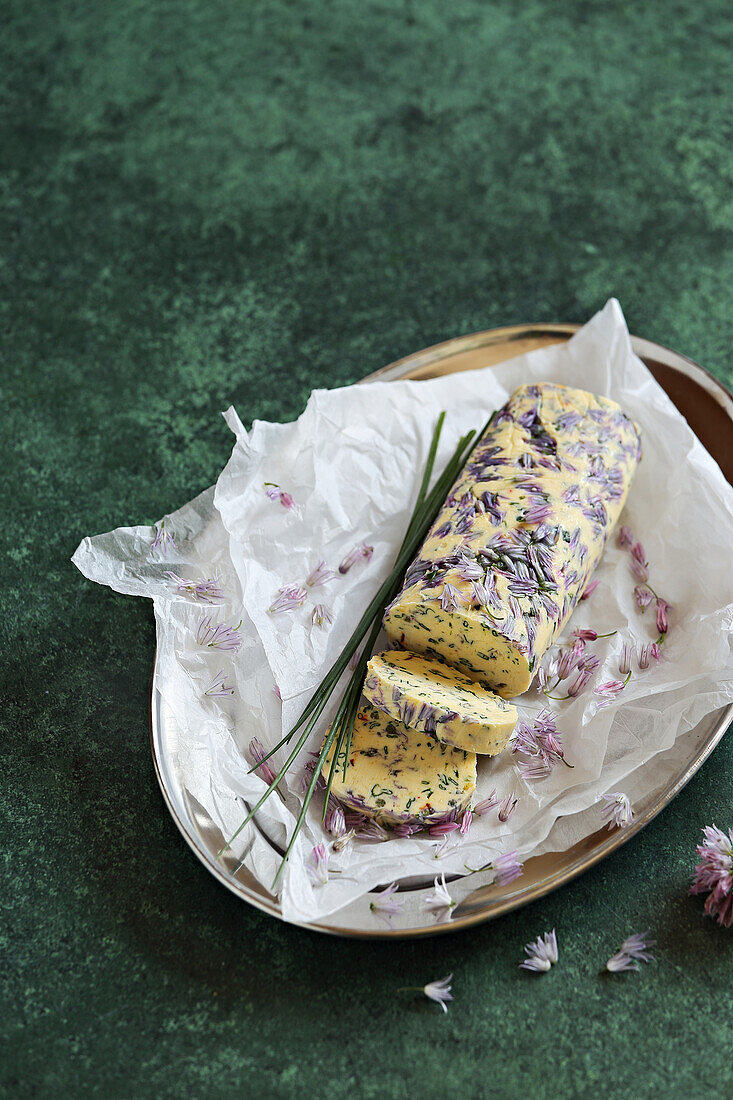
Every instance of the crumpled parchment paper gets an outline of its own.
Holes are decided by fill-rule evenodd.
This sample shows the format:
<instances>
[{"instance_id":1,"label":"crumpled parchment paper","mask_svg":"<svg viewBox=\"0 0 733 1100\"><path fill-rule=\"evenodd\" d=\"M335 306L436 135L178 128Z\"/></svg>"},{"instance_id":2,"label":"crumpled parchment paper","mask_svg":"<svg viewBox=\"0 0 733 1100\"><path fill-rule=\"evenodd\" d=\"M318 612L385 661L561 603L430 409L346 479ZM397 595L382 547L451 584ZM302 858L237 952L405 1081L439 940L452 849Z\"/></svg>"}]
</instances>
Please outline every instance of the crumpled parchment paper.
<instances>
[{"instance_id":1,"label":"crumpled parchment paper","mask_svg":"<svg viewBox=\"0 0 733 1100\"><path fill-rule=\"evenodd\" d=\"M408 522L438 413L448 412L435 470L445 463L461 433L481 426L522 382L553 381L605 394L617 401L641 427L644 452L622 519L645 544L653 587L674 607L661 662L633 675L625 690L605 708L591 689L574 700L551 703L572 769L560 766L539 783L522 781L510 751L495 760L479 757L478 801L493 791L519 799L512 817L502 824L494 811L475 820L466 838L453 834L443 848L425 833L381 843L357 840L329 859L329 882L320 886L308 870L314 843L331 840L320 825L320 800L315 798L281 880L280 895L284 919L301 922L326 916L377 885L405 876L462 874L514 849L525 859L544 845L557 819L586 810L710 713L733 700L733 568L733 490L676 408L632 350L621 308L613 299L566 344L541 349L494 367L426 381L379 382L331 391L314 391L300 419L288 425L255 422L248 433L232 408L225 415L237 441L216 486L164 519L175 545L153 549L154 527L123 528L82 541L72 560L87 577L119 591L154 599L158 646L158 685L181 727L180 747L190 792L229 837L265 786L257 774L248 775L250 738L257 737L269 749L289 730L389 569ZM597 572L598 589L578 607L565 634L580 626L615 635L589 644L602 663L595 684L617 678L622 643L655 639L653 608L642 616L635 605L628 553L612 539ZM362 540L374 547L373 556L312 591L303 607L275 616L268 610L280 585L302 582L321 558L333 569ZM262 830L280 844L294 826L308 754L305 749L290 772L284 798L270 797L258 816ZM249 827L232 847L267 888L280 861L273 849ZM241 629L243 645L237 654L200 647L196 631L205 616ZM177 588L169 572L191 581L213 579L224 596L210 605ZM532 718L547 702L535 687L517 702L521 718ZM335 620L327 630L311 624L314 603L326 604ZM293 509L265 495L265 483L274 483L293 496ZM205 694L220 672L233 695ZM328 715L307 748L316 750L327 725Z\"/></svg>"}]
</instances>

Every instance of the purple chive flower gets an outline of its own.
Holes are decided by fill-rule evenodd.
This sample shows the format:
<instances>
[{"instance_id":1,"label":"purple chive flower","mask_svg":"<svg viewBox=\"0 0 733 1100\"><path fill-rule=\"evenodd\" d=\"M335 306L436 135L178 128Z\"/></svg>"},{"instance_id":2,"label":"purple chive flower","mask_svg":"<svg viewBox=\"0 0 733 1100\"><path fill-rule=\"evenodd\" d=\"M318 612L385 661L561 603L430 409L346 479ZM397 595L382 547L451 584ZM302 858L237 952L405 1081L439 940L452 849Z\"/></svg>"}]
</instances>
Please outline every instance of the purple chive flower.
<instances>
[{"instance_id":1,"label":"purple chive flower","mask_svg":"<svg viewBox=\"0 0 733 1100\"><path fill-rule=\"evenodd\" d=\"M629 681L632 672L629 671L624 680L613 680L599 684L594 689L594 694L600 696L601 700L598 705L601 707L609 705L613 700L625 687Z\"/></svg>"},{"instance_id":2,"label":"purple chive flower","mask_svg":"<svg viewBox=\"0 0 733 1100\"><path fill-rule=\"evenodd\" d=\"M203 694L209 697L221 697L234 695L234 688L225 683L223 671L220 670L212 680L208 687Z\"/></svg>"},{"instance_id":3,"label":"purple chive flower","mask_svg":"<svg viewBox=\"0 0 733 1100\"><path fill-rule=\"evenodd\" d=\"M344 557L339 566L339 572L343 575L347 573L353 566L357 562L361 560L370 561L373 554L373 546L366 545L366 541L355 547Z\"/></svg>"},{"instance_id":4,"label":"purple chive flower","mask_svg":"<svg viewBox=\"0 0 733 1100\"><path fill-rule=\"evenodd\" d=\"M332 846L333 852L340 852L348 846L355 837L355 829L351 828L346 832L341 835L333 842Z\"/></svg>"},{"instance_id":5,"label":"purple chive flower","mask_svg":"<svg viewBox=\"0 0 733 1100\"><path fill-rule=\"evenodd\" d=\"M447 847L449 843L449 836L445 834L439 844L434 845L434 851L433 858L437 860L441 859L445 853Z\"/></svg>"},{"instance_id":6,"label":"purple chive flower","mask_svg":"<svg viewBox=\"0 0 733 1100\"><path fill-rule=\"evenodd\" d=\"M389 835L385 829L375 819L368 819L359 827L356 833L357 838L363 840L381 842L389 840Z\"/></svg>"},{"instance_id":7,"label":"purple chive flower","mask_svg":"<svg viewBox=\"0 0 733 1100\"><path fill-rule=\"evenodd\" d=\"M580 661L580 656L573 647L567 649L563 649L556 663L556 676L558 680L563 681L574 671Z\"/></svg>"},{"instance_id":8,"label":"purple chive flower","mask_svg":"<svg viewBox=\"0 0 733 1100\"><path fill-rule=\"evenodd\" d=\"M444 873L442 873L440 879L436 876L434 880L434 890L424 899L423 908L430 910L436 917L439 923L443 923L451 920L452 909L456 904L451 897L446 886Z\"/></svg>"},{"instance_id":9,"label":"purple chive flower","mask_svg":"<svg viewBox=\"0 0 733 1100\"><path fill-rule=\"evenodd\" d=\"M313 849L307 869L314 883L321 886L325 885L328 880L328 851L326 847L323 843L319 843Z\"/></svg>"},{"instance_id":10,"label":"purple chive flower","mask_svg":"<svg viewBox=\"0 0 733 1100\"><path fill-rule=\"evenodd\" d=\"M551 933L546 933L535 941L525 945L524 950L528 957L520 963L520 967L535 972L540 973L549 971L552 965L558 962L558 951L556 933L554 928Z\"/></svg>"},{"instance_id":11,"label":"purple chive flower","mask_svg":"<svg viewBox=\"0 0 733 1100\"><path fill-rule=\"evenodd\" d=\"M462 560L457 567L458 574L463 580L470 581L480 581L483 576L483 570L479 564L474 560Z\"/></svg>"},{"instance_id":12,"label":"purple chive flower","mask_svg":"<svg viewBox=\"0 0 733 1100\"><path fill-rule=\"evenodd\" d=\"M660 597L657 598L656 621L657 628L660 634L666 634L668 630L668 623L667 612L671 609L672 605Z\"/></svg>"},{"instance_id":13,"label":"purple chive flower","mask_svg":"<svg viewBox=\"0 0 733 1100\"><path fill-rule=\"evenodd\" d=\"M486 585L480 582L474 581L471 583L472 591L472 604L476 607L487 607L491 598L490 592Z\"/></svg>"},{"instance_id":14,"label":"purple chive flower","mask_svg":"<svg viewBox=\"0 0 733 1100\"><path fill-rule=\"evenodd\" d=\"M151 546L151 551L155 551L160 550L163 557L167 557L169 548L175 550L176 546L175 542L172 536L165 528L165 520L162 520L160 524L156 529L156 533Z\"/></svg>"},{"instance_id":15,"label":"purple chive flower","mask_svg":"<svg viewBox=\"0 0 733 1100\"><path fill-rule=\"evenodd\" d=\"M588 666L588 662L586 661L579 666L575 676L568 686L568 697L575 698L584 692L593 676L595 669Z\"/></svg>"},{"instance_id":16,"label":"purple chive flower","mask_svg":"<svg viewBox=\"0 0 733 1100\"><path fill-rule=\"evenodd\" d=\"M727 836L718 826L713 825L703 828L704 843L696 848L701 861L696 865L690 890L691 894L710 893L705 903L704 912L717 920L722 927L733 927L733 829L729 830Z\"/></svg>"},{"instance_id":17,"label":"purple chive flower","mask_svg":"<svg viewBox=\"0 0 733 1100\"><path fill-rule=\"evenodd\" d=\"M430 983L423 987L423 991L425 996L439 1004L445 1014L448 1012L446 1002L453 1000L451 992L452 973L444 979Z\"/></svg>"},{"instance_id":18,"label":"purple chive flower","mask_svg":"<svg viewBox=\"0 0 733 1100\"><path fill-rule=\"evenodd\" d=\"M631 548L634 543L634 538L633 534L628 526L623 525L619 527L617 540L618 544L621 548Z\"/></svg>"},{"instance_id":19,"label":"purple chive flower","mask_svg":"<svg viewBox=\"0 0 733 1100\"><path fill-rule=\"evenodd\" d=\"M491 866L495 873L494 883L499 886L508 885L523 874L523 864L519 859L517 850L500 856L492 862Z\"/></svg>"},{"instance_id":20,"label":"purple chive flower","mask_svg":"<svg viewBox=\"0 0 733 1100\"><path fill-rule=\"evenodd\" d=\"M609 972L640 971L638 960L646 962L651 961L655 958L648 953L648 948L654 945L657 941L649 939L649 931L638 934L634 934L625 940L618 952L607 961L606 968Z\"/></svg>"},{"instance_id":21,"label":"purple chive flower","mask_svg":"<svg viewBox=\"0 0 733 1100\"><path fill-rule=\"evenodd\" d=\"M331 613L324 603L319 603L314 606L311 618L312 624L322 628L331 625L334 621Z\"/></svg>"},{"instance_id":22,"label":"purple chive flower","mask_svg":"<svg viewBox=\"0 0 733 1100\"><path fill-rule=\"evenodd\" d=\"M416 833L422 831L420 824L405 822L394 825L393 832L396 836L403 838L408 838Z\"/></svg>"},{"instance_id":23,"label":"purple chive flower","mask_svg":"<svg viewBox=\"0 0 733 1100\"><path fill-rule=\"evenodd\" d=\"M581 596L580 597L580 601L585 601L591 596L598 586L600 582L598 579L596 579L589 582L586 586Z\"/></svg>"},{"instance_id":24,"label":"purple chive flower","mask_svg":"<svg viewBox=\"0 0 733 1100\"><path fill-rule=\"evenodd\" d=\"M334 796L329 794L328 806L324 821L324 826L327 832L336 837L340 837L347 831L343 809Z\"/></svg>"},{"instance_id":25,"label":"purple chive flower","mask_svg":"<svg viewBox=\"0 0 733 1100\"><path fill-rule=\"evenodd\" d=\"M526 524L540 524L551 517L553 510L551 506L547 504L537 504L527 509L522 520Z\"/></svg>"},{"instance_id":26,"label":"purple chive flower","mask_svg":"<svg viewBox=\"0 0 733 1100\"><path fill-rule=\"evenodd\" d=\"M383 920L391 927L391 918L401 912L404 904L404 899L395 896L399 888L397 882L393 882L377 894L375 900L370 903L370 909L379 918Z\"/></svg>"},{"instance_id":27,"label":"purple chive flower","mask_svg":"<svg viewBox=\"0 0 733 1100\"><path fill-rule=\"evenodd\" d=\"M624 642L622 646L622 651L619 660L619 671L623 677L630 674L631 670L631 665L633 653L633 648L630 643Z\"/></svg>"},{"instance_id":28,"label":"purple chive flower","mask_svg":"<svg viewBox=\"0 0 733 1100\"><path fill-rule=\"evenodd\" d=\"M637 585L634 589L634 595L637 606L642 613L646 610L653 601L654 597L652 593L646 585Z\"/></svg>"},{"instance_id":29,"label":"purple chive flower","mask_svg":"<svg viewBox=\"0 0 733 1100\"><path fill-rule=\"evenodd\" d=\"M224 599L224 594L216 581L212 579L197 581L182 578L169 570L166 575L173 581L179 594L184 595L189 595L203 603L209 604L215 601Z\"/></svg>"},{"instance_id":30,"label":"purple chive flower","mask_svg":"<svg viewBox=\"0 0 733 1100\"><path fill-rule=\"evenodd\" d=\"M496 796L496 790L493 790L490 796L478 802L473 808L473 814L480 817L484 815L499 804L499 800Z\"/></svg>"},{"instance_id":31,"label":"purple chive flower","mask_svg":"<svg viewBox=\"0 0 733 1100\"><path fill-rule=\"evenodd\" d=\"M296 584L291 583L280 587L277 595L269 609L271 614L277 614L291 611L301 606L305 601L307 597L306 590Z\"/></svg>"},{"instance_id":32,"label":"purple chive flower","mask_svg":"<svg viewBox=\"0 0 733 1100\"><path fill-rule=\"evenodd\" d=\"M325 560L321 559L308 576L305 583L309 587L317 587L326 583L337 575L335 571L327 567Z\"/></svg>"},{"instance_id":33,"label":"purple chive flower","mask_svg":"<svg viewBox=\"0 0 733 1100\"><path fill-rule=\"evenodd\" d=\"M511 580L508 585L509 592L516 596L534 596L538 591L538 582L533 578L520 578L518 577Z\"/></svg>"},{"instance_id":34,"label":"purple chive flower","mask_svg":"<svg viewBox=\"0 0 733 1100\"><path fill-rule=\"evenodd\" d=\"M282 702L282 698L281 691L278 685L276 683L273 689L273 692L280 702Z\"/></svg>"},{"instance_id":35,"label":"purple chive flower","mask_svg":"<svg viewBox=\"0 0 733 1100\"><path fill-rule=\"evenodd\" d=\"M643 546L640 541L636 541L631 548L630 552L633 559L637 561L644 566L648 565L647 557Z\"/></svg>"},{"instance_id":36,"label":"purple chive flower","mask_svg":"<svg viewBox=\"0 0 733 1100\"><path fill-rule=\"evenodd\" d=\"M533 782L545 779L552 773L552 766L542 758L531 758L518 761L516 766L522 779L527 782Z\"/></svg>"},{"instance_id":37,"label":"purple chive flower","mask_svg":"<svg viewBox=\"0 0 733 1100\"><path fill-rule=\"evenodd\" d=\"M628 796L621 792L615 792L602 795L602 800L605 804L602 810L602 817L608 821L609 831L615 827L623 828L631 825L634 819L634 814Z\"/></svg>"},{"instance_id":38,"label":"purple chive flower","mask_svg":"<svg viewBox=\"0 0 733 1100\"><path fill-rule=\"evenodd\" d=\"M231 627L224 624L214 624L211 615L205 615L199 623L196 632L196 641L200 646L214 648L224 651L238 652L242 643L242 637L239 631L240 624L236 627Z\"/></svg>"},{"instance_id":39,"label":"purple chive flower","mask_svg":"<svg viewBox=\"0 0 733 1100\"><path fill-rule=\"evenodd\" d=\"M460 822L460 834L463 838L467 835L471 827L473 819L473 813L469 807L461 813Z\"/></svg>"},{"instance_id":40,"label":"purple chive flower","mask_svg":"<svg viewBox=\"0 0 733 1100\"><path fill-rule=\"evenodd\" d=\"M452 611L457 609L459 600L465 602L465 598L455 586L445 582L440 600L442 609L446 611Z\"/></svg>"},{"instance_id":41,"label":"purple chive flower","mask_svg":"<svg viewBox=\"0 0 733 1100\"><path fill-rule=\"evenodd\" d=\"M249 742L249 752L258 773L268 786L272 785L276 779L276 774L265 758L266 754L263 746L259 739L255 737Z\"/></svg>"},{"instance_id":42,"label":"purple chive flower","mask_svg":"<svg viewBox=\"0 0 733 1100\"><path fill-rule=\"evenodd\" d=\"M504 823L507 822L516 807L518 800L514 796L510 794L505 799L500 808L498 815L499 820Z\"/></svg>"},{"instance_id":43,"label":"purple chive flower","mask_svg":"<svg viewBox=\"0 0 733 1100\"><path fill-rule=\"evenodd\" d=\"M596 631L589 629L577 629L573 631L573 638L584 641L596 641L599 636Z\"/></svg>"},{"instance_id":44,"label":"purple chive flower","mask_svg":"<svg viewBox=\"0 0 733 1100\"><path fill-rule=\"evenodd\" d=\"M293 497L287 492L283 490L275 483L265 483L265 492L267 497L274 501L278 501L282 506L288 510L292 509L295 503Z\"/></svg>"},{"instance_id":45,"label":"purple chive flower","mask_svg":"<svg viewBox=\"0 0 733 1100\"><path fill-rule=\"evenodd\" d=\"M301 794L305 795L309 787L315 773L317 765L317 759L311 759L304 767L303 774L301 778ZM325 787L325 780L322 774L319 774L316 784L315 789Z\"/></svg>"},{"instance_id":46,"label":"purple chive flower","mask_svg":"<svg viewBox=\"0 0 733 1100\"><path fill-rule=\"evenodd\" d=\"M457 821L445 821L436 823L430 826L428 831L430 836L437 837L441 837L446 836L452 832L459 830L460 826Z\"/></svg>"},{"instance_id":47,"label":"purple chive flower","mask_svg":"<svg viewBox=\"0 0 733 1100\"><path fill-rule=\"evenodd\" d=\"M649 577L648 569L646 565L635 558L632 558L630 562L630 570L635 579L644 584L648 581Z\"/></svg>"},{"instance_id":48,"label":"purple chive flower","mask_svg":"<svg viewBox=\"0 0 733 1100\"><path fill-rule=\"evenodd\" d=\"M346 824L348 829L357 829L364 825L367 819L365 815L348 807L344 808Z\"/></svg>"},{"instance_id":49,"label":"purple chive flower","mask_svg":"<svg viewBox=\"0 0 733 1100\"><path fill-rule=\"evenodd\" d=\"M645 670L649 667L651 660L659 661L661 655L659 645L655 642L653 643L648 643L640 647L637 654L637 659L639 670Z\"/></svg>"}]
</instances>

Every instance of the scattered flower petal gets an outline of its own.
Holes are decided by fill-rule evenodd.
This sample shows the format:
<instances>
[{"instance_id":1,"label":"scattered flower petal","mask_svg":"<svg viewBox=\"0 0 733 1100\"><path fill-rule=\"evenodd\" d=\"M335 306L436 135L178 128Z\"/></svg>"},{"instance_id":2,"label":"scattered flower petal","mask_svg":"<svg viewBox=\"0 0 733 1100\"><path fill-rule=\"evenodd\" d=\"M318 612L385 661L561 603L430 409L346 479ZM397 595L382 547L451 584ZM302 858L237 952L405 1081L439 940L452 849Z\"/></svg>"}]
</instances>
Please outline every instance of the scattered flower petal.
<instances>
[{"instance_id":1,"label":"scattered flower petal","mask_svg":"<svg viewBox=\"0 0 733 1100\"><path fill-rule=\"evenodd\" d=\"M637 606L642 613L643 613L650 604L654 601L654 597L652 593L646 585L637 585L634 589L634 595Z\"/></svg>"},{"instance_id":2,"label":"scattered flower petal","mask_svg":"<svg viewBox=\"0 0 733 1100\"><path fill-rule=\"evenodd\" d=\"M704 909L706 914L716 919L721 926L729 928L733 927L733 828L729 830L727 835L714 824L703 829L704 844L696 846L701 861L696 865L690 894L708 893Z\"/></svg>"},{"instance_id":3,"label":"scattered flower petal","mask_svg":"<svg viewBox=\"0 0 733 1100\"><path fill-rule=\"evenodd\" d=\"M268 762L265 758L266 754L263 746L259 739L255 737L249 742L249 752L258 773L269 787L276 781L276 774Z\"/></svg>"},{"instance_id":4,"label":"scattered flower petal","mask_svg":"<svg viewBox=\"0 0 733 1100\"><path fill-rule=\"evenodd\" d=\"M452 973L444 979L427 984L423 989L424 994L430 999L439 1004L444 1012L447 1013L447 1009L446 1002L453 1000L451 993L451 989Z\"/></svg>"},{"instance_id":5,"label":"scattered flower petal","mask_svg":"<svg viewBox=\"0 0 733 1100\"><path fill-rule=\"evenodd\" d=\"M321 559L310 573L306 580L307 587L317 587L326 583L333 578L337 576L336 572L327 567L325 560Z\"/></svg>"},{"instance_id":6,"label":"scattered flower petal","mask_svg":"<svg viewBox=\"0 0 733 1100\"><path fill-rule=\"evenodd\" d=\"M619 671L624 677L631 673L631 664L633 652L633 648L629 642L623 642L621 654L619 661Z\"/></svg>"},{"instance_id":7,"label":"scattered flower petal","mask_svg":"<svg viewBox=\"0 0 733 1100\"><path fill-rule=\"evenodd\" d=\"M393 882L384 889L378 893L376 899L370 903L370 910L391 926L391 918L402 911L404 904L404 899L395 896L399 888L397 882Z\"/></svg>"},{"instance_id":8,"label":"scattered flower petal","mask_svg":"<svg viewBox=\"0 0 733 1100\"><path fill-rule=\"evenodd\" d=\"M617 541L619 546L623 548L630 548L634 542L634 538L629 526L621 525L618 530L618 534Z\"/></svg>"},{"instance_id":9,"label":"scattered flower petal","mask_svg":"<svg viewBox=\"0 0 733 1100\"><path fill-rule=\"evenodd\" d=\"M500 821L506 823L514 811L518 802L517 798L510 794L505 799L499 811L498 817Z\"/></svg>"},{"instance_id":10,"label":"scattered flower petal","mask_svg":"<svg viewBox=\"0 0 733 1100\"><path fill-rule=\"evenodd\" d=\"M328 851L326 847L323 843L319 843L313 849L311 856L311 861L307 866L308 871L314 883L321 886L326 884L328 880Z\"/></svg>"},{"instance_id":11,"label":"scattered flower petal","mask_svg":"<svg viewBox=\"0 0 733 1100\"><path fill-rule=\"evenodd\" d=\"M199 646L219 649L223 651L237 652L242 644L242 637L239 631L240 624L236 627L231 627L224 624L214 624L213 620L211 615L205 615L199 623L196 632L196 640Z\"/></svg>"},{"instance_id":12,"label":"scattered flower petal","mask_svg":"<svg viewBox=\"0 0 733 1100\"><path fill-rule=\"evenodd\" d=\"M278 593L269 609L270 613L277 614L291 611L299 607L305 602L307 595L306 590L295 584L287 584L278 588Z\"/></svg>"},{"instance_id":13,"label":"scattered flower petal","mask_svg":"<svg viewBox=\"0 0 733 1100\"><path fill-rule=\"evenodd\" d=\"M591 596L598 586L600 582L598 579L596 579L589 582L580 598L580 602L587 600Z\"/></svg>"},{"instance_id":14,"label":"scattered flower petal","mask_svg":"<svg viewBox=\"0 0 733 1100\"><path fill-rule=\"evenodd\" d=\"M555 928L550 933L546 933L535 941L525 945L524 950L528 957L520 963L520 967L538 973L549 971L552 965L558 962L558 949Z\"/></svg>"},{"instance_id":15,"label":"scattered flower petal","mask_svg":"<svg viewBox=\"0 0 733 1100\"><path fill-rule=\"evenodd\" d=\"M179 594L191 596L203 603L211 603L217 600L224 600L223 592L216 581L212 579L203 580L198 582L182 578L169 570L166 575L173 581Z\"/></svg>"},{"instance_id":16,"label":"scattered flower petal","mask_svg":"<svg viewBox=\"0 0 733 1100\"><path fill-rule=\"evenodd\" d=\"M656 621L657 629L660 635L666 634L668 630L668 623L667 612L673 606L659 596L656 602Z\"/></svg>"},{"instance_id":17,"label":"scattered flower petal","mask_svg":"<svg viewBox=\"0 0 733 1100\"><path fill-rule=\"evenodd\" d=\"M446 887L444 872L438 879L437 875L434 880L434 889L424 900L423 907L431 911L441 923L450 920L452 908L456 905Z\"/></svg>"},{"instance_id":18,"label":"scattered flower petal","mask_svg":"<svg viewBox=\"0 0 733 1100\"><path fill-rule=\"evenodd\" d=\"M358 829L356 833L356 838L364 840L381 842L389 840L389 834L375 819L367 819Z\"/></svg>"},{"instance_id":19,"label":"scattered flower petal","mask_svg":"<svg viewBox=\"0 0 733 1100\"><path fill-rule=\"evenodd\" d=\"M495 873L495 883L500 886L508 885L523 874L523 863L519 860L517 851L516 850L498 857L493 861L492 866Z\"/></svg>"},{"instance_id":20,"label":"scattered flower petal","mask_svg":"<svg viewBox=\"0 0 733 1100\"><path fill-rule=\"evenodd\" d=\"M355 837L355 831L353 827L340 836L333 842L332 847L335 852L340 852L348 846Z\"/></svg>"},{"instance_id":21,"label":"scattered flower petal","mask_svg":"<svg viewBox=\"0 0 733 1100\"><path fill-rule=\"evenodd\" d=\"M220 670L212 680L208 688L204 691L204 695L210 697L221 697L234 695L234 688L226 683L224 679L224 673Z\"/></svg>"},{"instance_id":22,"label":"scattered flower petal","mask_svg":"<svg viewBox=\"0 0 733 1100\"><path fill-rule=\"evenodd\" d=\"M618 694L625 688L629 681L631 674L630 670L623 681L617 680L608 681L598 685L594 689L594 694L601 696L598 706L601 707L609 705Z\"/></svg>"},{"instance_id":23,"label":"scattered flower petal","mask_svg":"<svg viewBox=\"0 0 733 1100\"><path fill-rule=\"evenodd\" d=\"M473 814L480 817L484 815L499 804L499 800L496 796L496 790L493 790L490 796L478 802L473 808Z\"/></svg>"},{"instance_id":24,"label":"scattered flower petal","mask_svg":"<svg viewBox=\"0 0 733 1100\"><path fill-rule=\"evenodd\" d=\"M628 795L621 792L603 794L602 801L606 804L602 810L602 815L608 822L609 831L615 827L624 828L633 823L634 815Z\"/></svg>"},{"instance_id":25,"label":"scattered flower petal","mask_svg":"<svg viewBox=\"0 0 733 1100\"><path fill-rule=\"evenodd\" d=\"M649 578L649 574L647 566L642 562L638 561L636 558L632 558L630 562L630 570L635 579L643 584L647 582Z\"/></svg>"},{"instance_id":26,"label":"scattered flower petal","mask_svg":"<svg viewBox=\"0 0 733 1100\"><path fill-rule=\"evenodd\" d=\"M169 548L175 550L176 545L172 535L167 530L165 526L165 520L162 520L156 529L156 533L151 546L151 551L155 551L160 550L163 557L167 557Z\"/></svg>"},{"instance_id":27,"label":"scattered flower petal","mask_svg":"<svg viewBox=\"0 0 733 1100\"><path fill-rule=\"evenodd\" d=\"M361 544L353 548L344 558L339 566L339 573L345 574L360 560L369 561L373 554L373 547L366 544L366 542L362 542Z\"/></svg>"},{"instance_id":28,"label":"scattered flower petal","mask_svg":"<svg viewBox=\"0 0 733 1100\"><path fill-rule=\"evenodd\" d=\"M274 483L265 483L265 493L268 498L274 501L278 501L282 506L288 510L292 509L295 503L293 497Z\"/></svg>"},{"instance_id":29,"label":"scattered flower petal","mask_svg":"<svg viewBox=\"0 0 733 1100\"><path fill-rule=\"evenodd\" d=\"M648 948L654 945L657 941L649 939L649 931L638 934L634 934L625 940L618 952L607 961L606 968L609 972L637 971L641 970L638 961L648 962L654 959L648 952Z\"/></svg>"},{"instance_id":30,"label":"scattered flower petal","mask_svg":"<svg viewBox=\"0 0 733 1100\"><path fill-rule=\"evenodd\" d=\"M346 826L344 813L343 809L334 796L329 794L328 807L324 821L324 827L333 837L339 837L346 833Z\"/></svg>"},{"instance_id":31,"label":"scattered flower petal","mask_svg":"<svg viewBox=\"0 0 733 1100\"><path fill-rule=\"evenodd\" d=\"M314 606L311 618L313 625L323 628L332 624L334 620L332 615L328 608L323 603L319 603Z\"/></svg>"},{"instance_id":32,"label":"scattered flower petal","mask_svg":"<svg viewBox=\"0 0 733 1100\"><path fill-rule=\"evenodd\" d=\"M640 647L637 654L637 659L639 670L645 670L649 667L651 660L659 661L661 655L658 643L648 643Z\"/></svg>"}]
</instances>

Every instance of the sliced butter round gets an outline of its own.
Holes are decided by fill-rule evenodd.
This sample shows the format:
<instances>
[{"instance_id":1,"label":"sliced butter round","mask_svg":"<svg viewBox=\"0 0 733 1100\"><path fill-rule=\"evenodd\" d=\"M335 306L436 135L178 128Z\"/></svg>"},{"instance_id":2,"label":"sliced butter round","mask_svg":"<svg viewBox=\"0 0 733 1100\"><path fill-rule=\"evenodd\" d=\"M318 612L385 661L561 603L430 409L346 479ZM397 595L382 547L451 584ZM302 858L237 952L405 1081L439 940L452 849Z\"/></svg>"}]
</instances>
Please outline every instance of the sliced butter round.
<instances>
[{"instance_id":1,"label":"sliced butter round","mask_svg":"<svg viewBox=\"0 0 733 1100\"><path fill-rule=\"evenodd\" d=\"M368 663L364 691L366 698L378 709L408 726L455 748L493 756L502 751L514 730L518 717L516 708L468 677L438 661L401 650L391 650L373 656Z\"/></svg>"}]
</instances>

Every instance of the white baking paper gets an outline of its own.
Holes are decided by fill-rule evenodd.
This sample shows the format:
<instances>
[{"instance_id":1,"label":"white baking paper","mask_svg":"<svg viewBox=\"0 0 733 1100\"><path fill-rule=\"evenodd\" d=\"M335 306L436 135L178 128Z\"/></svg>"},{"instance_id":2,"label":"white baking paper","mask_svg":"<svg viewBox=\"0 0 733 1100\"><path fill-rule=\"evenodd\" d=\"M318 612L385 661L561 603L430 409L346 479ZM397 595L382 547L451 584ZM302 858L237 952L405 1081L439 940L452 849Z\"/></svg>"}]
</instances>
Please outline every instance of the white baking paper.
<instances>
[{"instance_id":1,"label":"white baking paper","mask_svg":"<svg viewBox=\"0 0 733 1100\"><path fill-rule=\"evenodd\" d=\"M463 431L480 427L521 383L553 380L614 398L641 427L644 453L623 518L646 547L652 584L674 607L661 662L635 676L612 704L603 708L591 690L575 700L551 703L572 769L559 766L542 782L524 783L509 751L493 761L479 756L478 800L496 789L501 797L513 793L519 804L504 825L493 812L475 820L465 839L453 834L443 849L425 834L382 842L357 841L329 858L329 882L317 885L308 868L314 843L327 842L316 798L282 877L279 891L285 920L306 921L324 917L376 886L403 877L466 873L513 849L524 859L545 848L557 819L591 810L606 791L623 789L624 779L713 711L733 701L733 569L733 491L672 402L633 352L620 306L613 300L570 340L492 367L427 381L383 382L313 393L301 418L289 425L256 422L248 433L232 408L225 414L237 442L216 486L164 520L176 548L152 550L154 528L124 528L83 541L72 559L87 577L122 592L154 598L158 636L158 683L181 728L180 742L190 792L228 838L243 817L243 802L260 796L265 784L249 774L248 742L255 736L269 749L289 730L391 566L410 515L437 415L448 412L435 469L441 469ZM600 586L575 612L570 626L617 634L591 644L603 665L594 683L616 679L622 643L654 640L653 610L640 616L634 602L628 554L613 541L596 573ZM312 591L304 607L275 616L268 610L281 584L302 583L321 558L333 569L362 540L374 548L373 556ZM291 831L298 811L304 765L326 730L328 715L290 772L284 800L270 798L257 817L263 831L278 843ZM232 848L267 888L279 863L271 846L250 826ZM243 645L238 654L203 649L196 642L196 629L204 614L235 626L242 620ZM216 579L225 597L210 607L178 592L167 571L192 580ZM517 702L521 718L537 714L548 701L534 688ZM293 496L297 506L289 510L265 494L265 483L275 483ZM314 603L324 602L335 619L329 630L311 625ZM235 694L222 698L204 694L219 671ZM599 805L596 816L585 814L592 832L602 821Z\"/></svg>"}]
</instances>

